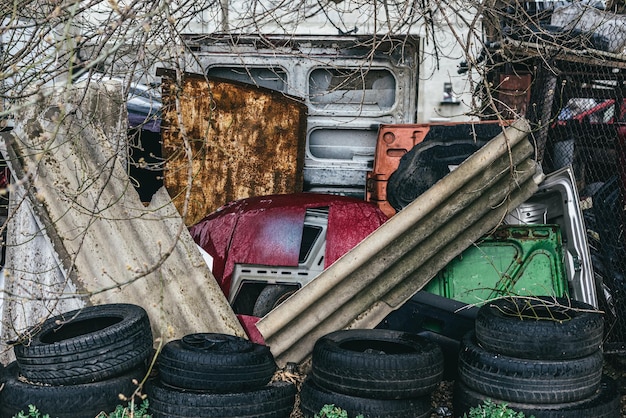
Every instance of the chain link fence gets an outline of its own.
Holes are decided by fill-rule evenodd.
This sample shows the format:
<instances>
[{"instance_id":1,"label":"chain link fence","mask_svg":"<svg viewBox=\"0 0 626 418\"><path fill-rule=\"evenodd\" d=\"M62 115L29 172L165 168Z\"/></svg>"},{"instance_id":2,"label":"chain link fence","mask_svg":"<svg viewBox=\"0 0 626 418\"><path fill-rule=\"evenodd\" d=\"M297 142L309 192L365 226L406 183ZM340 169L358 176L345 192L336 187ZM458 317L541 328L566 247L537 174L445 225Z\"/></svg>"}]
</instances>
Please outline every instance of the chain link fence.
<instances>
[{"instance_id":1,"label":"chain link fence","mask_svg":"<svg viewBox=\"0 0 626 418\"><path fill-rule=\"evenodd\" d=\"M605 351L626 355L626 102L625 98L626 56L626 15L608 5L555 2L527 3L512 2L497 3L486 22L487 45L481 56L487 67L480 95L484 104L483 113L511 117L523 114L533 123L537 156L546 174L567 166L572 166L586 226L600 308L605 311L606 327Z\"/></svg>"}]
</instances>

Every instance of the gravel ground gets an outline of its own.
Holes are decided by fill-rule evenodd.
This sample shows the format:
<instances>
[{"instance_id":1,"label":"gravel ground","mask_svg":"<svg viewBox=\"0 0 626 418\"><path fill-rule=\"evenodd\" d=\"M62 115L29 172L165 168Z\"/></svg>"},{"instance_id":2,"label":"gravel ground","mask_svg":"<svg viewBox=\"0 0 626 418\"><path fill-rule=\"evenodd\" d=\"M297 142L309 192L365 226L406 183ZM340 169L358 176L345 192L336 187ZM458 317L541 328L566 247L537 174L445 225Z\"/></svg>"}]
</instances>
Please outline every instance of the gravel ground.
<instances>
[{"instance_id":1,"label":"gravel ground","mask_svg":"<svg viewBox=\"0 0 626 418\"><path fill-rule=\"evenodd\" d=\"M453 412L452 397L454 382L450 381L442 381L437 389L432 395L433 413L430 418L453 417ZM620 389L621 397L621 417L626 417L626 357L612 356L605 357L604 373L617 380ZM291 372L282 371L276 374L276 379L291 381L299 386L305 378L306 374L299 371L292 370ZM298 407L299 401L297 397L296 402L296 407L290 418L302 418L303 416Z\"/></svg>"}]
</instances>

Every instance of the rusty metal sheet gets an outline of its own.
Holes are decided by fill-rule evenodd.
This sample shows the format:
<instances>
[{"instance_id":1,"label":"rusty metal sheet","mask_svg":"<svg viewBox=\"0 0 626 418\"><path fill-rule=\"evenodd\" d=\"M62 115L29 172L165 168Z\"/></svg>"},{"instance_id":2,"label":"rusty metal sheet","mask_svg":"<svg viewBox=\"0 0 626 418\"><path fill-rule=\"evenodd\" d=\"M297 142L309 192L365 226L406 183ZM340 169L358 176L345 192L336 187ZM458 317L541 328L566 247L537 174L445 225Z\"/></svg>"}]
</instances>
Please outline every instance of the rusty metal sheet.
<instances>
[{"instance_id":1,"label":"rusty metal sheet","mask_svg":"<svg viewBox=\"0 0 626 418\"><path fill-rule=\"evenodd\" d=\"M160 69L156 74L162 76L163 106L162 122L163 156L165 160L164 183L179 211L183 214L186 192L191 179L190 198L185 220L186 225L192 225L221 206L233 200L254 196L289 193L302 191L307 108L305 104L295 98L276 91L238 82L207 78L202 75L186 73L178 83L173 72Z\"/></svg>"},{"instance_id":2,"label":"rusty metal sheet","mask_svg":"<svg viewBox=\"0 0 626 418\"><path fill-rule=\"evenodd\" d=\"M526 115L530 99L532 78L530 74L501 74L498 85L496 89L498 99L496 106L501 113L503 118L512 119L518 115L522 117Z\"/></svg>"}]
</instances>

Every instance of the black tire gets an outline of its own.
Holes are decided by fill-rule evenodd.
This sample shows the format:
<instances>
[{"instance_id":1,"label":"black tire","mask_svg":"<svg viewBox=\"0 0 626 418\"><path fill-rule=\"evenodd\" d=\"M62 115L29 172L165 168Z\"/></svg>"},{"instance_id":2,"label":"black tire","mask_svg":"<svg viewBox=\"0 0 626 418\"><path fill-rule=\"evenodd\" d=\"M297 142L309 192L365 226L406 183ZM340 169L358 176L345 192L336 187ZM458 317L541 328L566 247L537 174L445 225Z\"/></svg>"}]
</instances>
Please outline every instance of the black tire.
<instances>
[{"instance_id":1,"label":"black tire","mask_svg":"<svg viewBox=\"0 0 626 418\"><path fill-rule=\"evenodd\" d=\"M312 354L312 377L318 385L335 392L368 398L389 399L412 398L431 393L442 379L443 373L443 352L437 344L417 335L397 331L378 329L365 330L355 329L332 332L322 337L315 343Z\"/></svg>"},{"instance_id":2,"label":"black tire","mask_svg":"<svg viewBox=\"0 0 626 418\"><path fill-rule=\"evenodd\" d=\"M259 317L263 317L294 293L298 288L297 286L281 285L267 285L260 293L254 304L252 315Z\"/></svg>"},{"instance_id":3,"label":"black tire","mask_svg":"<svg viewBox=\"0 0 626 418\"><path fill-rule=\"evenodd\" d=\"M2 390L0 392L0 418L11 418L21 411L28 412L28 405L35 405L42 414L47 414L51 417L64 418L94 418L101 412L109 413L115 410L116 406L122 404L119 395L122 394L129 399L137 387L133 380L141 381L145 373L145 368L140 367L119 376L93 383L64 386L53 386L30 384L23 381L18 375L18 364L14 361L7 369L7 373Z\"/></svg>"},{"instance_id":4,"label":"black tire","mask_svg":"<svg viewBox=\"0 0 626 418\"><path fill-rule=\"evenodd\" d=\"M333 392L321 387L309 378L302 385L300 396L300 409L305 418L313 418L326 404L331 404L341 408L346 411L349 417L354 417L360 414L365 418L430 418L432 410L429 396L425 396L408 399L376 399L349 395Z\"/></svg>"},{"instance_id":5,"label":"black tire","mask_svg":"<svg viewBox=\"0 0 626 418\"><path fill-rule=\"evenodd\" d=\"M292 412L295 404L296 389L295 385L287 382L274 382L253 391L226 393L217 393L182 391L169 387L158 381L151 381L146 388L146 393L148 397L150 414L154 418L178 417L191 418L224 418L247 417L270 418L288 418Z\"/></svg>"},{"instance_id":6,"label":"black tire","mask_svg":"<svg viewBox=\"0 0 626 418\"><path fill-rule=\"evenodd\" d=\"M460 381L455 382L453 401L453 407L456 417L461 417L465 414L469 414L470 408L479 406L484 401L488 399L498 404L506 404L511 409L524 413L526 417L547 418L620 418L620 397L617 384L611 377L603 376L600 386L596 392L589 397L577 402L554 404L528 404L511 402L492 398L471 389Z\"/></svg>"},{"instance_id":7,"label":"black tire","mask_svg":"<svg viewBox=\"0 0 626 418\"><path fill-rule=\"evenodd\" d=\"M519 359L489 352L476 344L473 330L463 337L459 357L459 379L469 387L488 396L513 402L536 404L548 404L574 402L591 396L599 387L602 374L603 356L601 350L581 359L557 360L541 360Z\"/></svg>"},{"instance_id":8,"label":"black tire","mask_svg":"<svg viewBox=\"0 0 626 418\"><path fill-rule=\"evenodd\" d=\"M142 364L151 354L153 347L153 340L149 319L145 310L139 306L128 304L109 304L88 307L59 315L47 320L39 327L35 327L28 331L14 348L16 359L20 367L20 373L31 382L55 385L72 385L100 381L121 374Z\"/></svg>"},{"instance_id":9,"label":"black tire","mask_svg":"<svg viewBox=\"0 0 626 418\"><path fill-rule=\"evenodd\" d=\"M185 336L181 339L169 342L163 348L158 360L159 373L162 381L168 385L184 389L201 390L223 393L251 390L265 386L271 379L276 369L276 364L268 346L257 344L243 338L230 335L214 333L198 333Z\"/></svg>"},{"instance_id":10,"label":"black tire","mask_svg":"<svg viewBox=\"0 0 626 418\"><path fill-rule=\"evenodd\" d=\"M603 315L592 306L583 302L559 298L542 297L540 298L504 298L488 302L479 309L475 326L477 342L486 350L512 357L531 359L554 360L582 358L602 349L603 332Z\"/></svg>"}]
</instances>

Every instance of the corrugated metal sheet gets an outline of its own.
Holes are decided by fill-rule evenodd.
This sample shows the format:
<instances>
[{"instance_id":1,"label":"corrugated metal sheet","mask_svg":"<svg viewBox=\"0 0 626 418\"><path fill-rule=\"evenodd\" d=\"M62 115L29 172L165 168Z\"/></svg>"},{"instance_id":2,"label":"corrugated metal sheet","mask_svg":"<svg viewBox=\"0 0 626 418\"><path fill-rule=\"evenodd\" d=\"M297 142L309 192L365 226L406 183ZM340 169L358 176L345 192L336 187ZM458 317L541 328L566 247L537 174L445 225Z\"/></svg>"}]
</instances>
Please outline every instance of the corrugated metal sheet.
<instances>
[{"instance_id":1,"label":"corrugated metal sheet","mask_svg":"<svg viewBox=\"0 0 626 418\"><path fill-rule=\"evenodd\" d=\"M276 91L242 83L218 79L210 79L198 74L184 74L181 83L177 83L175 74L161 69L157 74L163 76L163 118L162 122L163 154L165 161L164 183L179 211L183 214L186 192L191 178L192 182L185 221L187 225L192 225L214 210L231 201L254 196L289 193L302 191L305 138L306 132L306 105L298 100Z\"/></svg>"},{"instance_id":2,"label":"corrugated metal sheet","mask_svg":"<svg viewBox=\"0 0 626 418\"><path fill-rule=\"evenodd\" d=\"M29 228L12 220L8 233L17 245L7 248L7 274L5 287L13 297L5 301L5 320L12 328L3 329L2 342L10 334L42 319L41 314L58 313L57 301L73 299L83 304L122 302L142 305L148 312L156 335L168 340L194 332L222 332L239 335L245 334L165 190L161 188L147 208L143 205L128 176L124 160L127 122L120 85L97 86L92 82L86 93L79 87L51 100L21 109L20 119L11 133L2 135L5 147L3 152L11 169L15 187L24 187L24 201L15 204L31 213L37 222ZM32 246L24 245L34 237L40 237L39 245L48 244L46 262L30 253ZM58 269L51 265L56 259Z\"/></svg>"},{"instance_id":3,"label":"corrugated metal sheet","mask_svg":"<svg viewBox=\"0 0 626 418\"><path fill-rule=\"evenodd\" d=\"M543 175L537 163L531 159L533 147L526 138L530 130L528 122L522 119L517 121L502 134L493 139L456 169L375 231L367 238L256 324L281 366L289 362L301 362L307 359L316 340L326 333L345 328L374 327L424 286L438 271L475 241L499 224L507 213L523 202L537 190Z\"/></svg>"}]
</instances>

